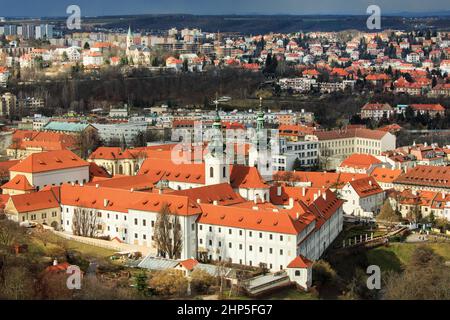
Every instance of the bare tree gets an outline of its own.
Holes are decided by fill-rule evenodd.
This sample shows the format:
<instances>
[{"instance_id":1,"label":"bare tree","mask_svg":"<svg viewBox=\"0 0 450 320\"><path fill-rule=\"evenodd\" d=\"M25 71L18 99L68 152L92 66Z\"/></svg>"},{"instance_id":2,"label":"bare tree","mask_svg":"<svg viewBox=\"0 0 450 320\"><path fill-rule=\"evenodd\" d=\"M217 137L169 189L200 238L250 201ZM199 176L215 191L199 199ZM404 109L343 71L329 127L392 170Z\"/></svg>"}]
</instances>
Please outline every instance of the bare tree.
<instances>
[{"instance_id":1,"label":"bare tree","mask_svg":"<svg viewBox=\"0 0 450 320\"><path fill-rule=\"evenodd\" d=\"M7 246L8 246L12 245L19 235L20 231L19 229L20 229L18 224L12 221L8 220L5 220L0 222L0 245Z\"/></svg>"},{"instance_id":2,"label":"bare tree","mask_svg":"<svg viewBox=\"0 0 450 320\"><path fill-rule=\"evenodd\" d=\"M155 241L158 248L159 253L163 256L167 256L171 259L178 258L181 256L182 245L182 241L181 226L179 222L179 218L176 213L172 214L167 204L168 203L164 203L159 211L157 219L155 225Z\"/></svg>"},{"instance_id":3,"label":"bare tree","mask_svg":"<svg viewBox=\"0 0 450 320\"><path fill-rule=\"evenodd\" d=\"M89 211L91 210L77 208L74 211L72 223L72 230L74 235L88 237L94 238L97 234L97 211Z\"/></svg>"}]
</instances>

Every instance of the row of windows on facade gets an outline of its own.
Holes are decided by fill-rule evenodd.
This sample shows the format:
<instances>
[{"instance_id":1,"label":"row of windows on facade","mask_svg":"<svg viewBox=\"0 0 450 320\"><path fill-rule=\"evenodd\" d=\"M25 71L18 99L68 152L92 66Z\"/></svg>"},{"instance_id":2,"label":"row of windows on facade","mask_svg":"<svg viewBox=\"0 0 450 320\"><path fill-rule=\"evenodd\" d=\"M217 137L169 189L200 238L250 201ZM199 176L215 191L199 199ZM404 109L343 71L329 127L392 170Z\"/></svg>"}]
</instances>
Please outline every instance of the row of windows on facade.
<instances>
[{"instance_id":1,"label":"row of windows on facade","mask_svg":"<svg viewBox=\"0 0 450 320\"><path fill-rule=\"evenodd\" d=\"M228 230L228 234L231 235L233 234L233 229L229 228ZM221 227L217 227L217 229L218 233L222 233L222 229ZM252 231L248 231L248 236L251 237L253 236L253 232ZM213 227L211 226L209 226L208 230L209 232L213 232ZM243 231L241 228L239 231L239 236L241 236L243 235ZM263 233L261 232L259 232L259 238L263 239ZM280 240L280 241L284 241L284 236L282 235L279 236ZM269 234L269 240L273 240L273 234ZM203 225L199 225L199 230L202 231L203 229ZM290 239L290 237L288 237L288 242Z\"/></svg>"},{"instance_id":2,"label":"row of windows on facade","mask_svg":"<svg viewBox=\"0 0 450 320\"><path fill-rule=\"evenodd\" d=\"M301 276L301 270L296 270L295 272L295 276ZM267 264L263 262L258 263L260 264L256 263L256 265L263 266L267 266ZM253 261L249 259L248 264L249 266L253 266ZM229 263L233 263L233 261L231 257L227 258L227 259ZM268 265L269 269L273 269L273 264L271 263ZM243 260L241 259L239 259L239 265L243 265ZM213 260L213 259L212 255L210 255L208 256L209 260ZM283 270L283 265L279 265L279 270ZM220 256L218 256L218 260L221 261L222 261L222 257Z\"/></svg>"},{"instance_id":3,"label":"row of windows on facade","mask_svg":"<svg viewBox=\"0 0 450 320\"><path fill-rule=\"evenodd\" d=\"M37 214L30 214L30 220L37 220ZM41 215L41 219L46 219L47 217L47 213L42 213ZM54 211L51 213L51 217L57 217L57 213L58 212ZM24 216L26 215L22 216L22 221L25 221L26 220L26 216Z\"/></svg>"},{"instance_id":4,"label":"row of windows on facade","mask_svg":"<svg viewBox=\"0 0 450 320\"><path fill-rule=\"evenodd\" d=\"M208 246L212 247L213 245L213 244L212 240L208 240ZM222 246L222 242L220 241L217 242L217 247L221 248ZM259 253L263 253L263 248L261 245L259 248ZM280 249L279 255L282 256L284 252L283 249ZM230 241L228 244L228 248L231 249L232 249L232 244ZM243 244L239 244L239 250L243 250ZM250 244L248 250L251 251L253 251L253 246L251 245ZM273 254L273 248L269 248L269 254ZM203 239L199 239L199 244L202 245L203 243ZM288 256L290 256L290 252L288 250Z\"/></svg>"},{"instance_id":5,"label":"row of windows on facade","mask_svg":"<svg viewBox=\"0 0 450 320\"><path fill-rule=\"evenodd\" d=\"M346 140L338 139L338 140L323 142L321 143L321 147L326 147L324 146L330 147L334 147L352 145L356 143L358 145L369 146L376 147L380 147L381 143L380 141L377 141L365 139L356 139Z\"/></svg>"},{"instance_id":6,"label":"row of windows on facade","mask_svg":"<svg viewBox=\"0 0 450 320\"><path fill-rule=\"evenodd\" d=\"M318 144L316 143L312 144L304 144L291 146L287 146L287 149L290 150L304 150L306 145L306 149L316 149L318 146Z\"/></svg>"},{"instance_id":7,"label":"row of windows on facade","mask_svg":"<svg viewBox=\"0 0 450 320\"><path fill-rule=\"evenodd\" d=\"M39 192L40 188L38 185L36 188L37 192L38 190ZM66 182L61 182L60 181L59 186L64 185L62 184ZM78 184L79 182L79 180L77 180L73 183ZM83 184L86 183L86 179L83 179ZM54 183L52 183L51 186L56 186L56 184ZM48 186L47 184L42 187L44 188ZM67 181L67 183L72 183L72 181Z\"/></svg>"}]
</instances>

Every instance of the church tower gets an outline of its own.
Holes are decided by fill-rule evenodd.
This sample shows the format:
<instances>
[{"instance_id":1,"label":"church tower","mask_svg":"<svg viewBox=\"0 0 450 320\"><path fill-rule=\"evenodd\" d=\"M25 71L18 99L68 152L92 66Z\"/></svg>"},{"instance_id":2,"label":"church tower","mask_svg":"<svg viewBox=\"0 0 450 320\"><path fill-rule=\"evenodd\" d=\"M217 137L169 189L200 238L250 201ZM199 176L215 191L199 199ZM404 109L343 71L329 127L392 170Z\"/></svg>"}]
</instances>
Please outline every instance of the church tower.
<instances>
[{"instance_id":1,"label":"church tower","mask_svg":"<svg viewBox=\"0 0 450 320\"><path fill-rule=\"evenodd\" d=\"M230 179L229 168L226 157L224 140L222 133L222 125L218 107L218 99L216 95L215 105L216 103L216 114L212 128L212 137L210 137L210 141L208 144L208 152L205 156L205 185L211 185L223 183L229 183Z\"/></svg>"},{"instance_id":2,"label":"church tower","mask_svg":"<svg viewBox=\"0 0 450 320\"><path fill-rule=\"evenodd\" d=\"M134 45L133 37L131 31L131 27L129 26L127 37L127 48L126 46L127 51L128 53L128 51L132 45Z\"/></svg>"},{"instance_id":3,"label":"church tower","mask_svg":"<svg viewBox=\"0 0 450 320\"><path fill-rule=\"evenodd\" d=\"M270 150L270 142L267 135L267 132L264 131L264 114L262 106L262 97L260 97L260 102L259 109L257 113L256 122L256 128L254 138L253 136L251 147L249 151L249 167L258 167L261 174L261 170L270 170L271 159L270 158L271 155Z\"/></svg>"}]
</instances>

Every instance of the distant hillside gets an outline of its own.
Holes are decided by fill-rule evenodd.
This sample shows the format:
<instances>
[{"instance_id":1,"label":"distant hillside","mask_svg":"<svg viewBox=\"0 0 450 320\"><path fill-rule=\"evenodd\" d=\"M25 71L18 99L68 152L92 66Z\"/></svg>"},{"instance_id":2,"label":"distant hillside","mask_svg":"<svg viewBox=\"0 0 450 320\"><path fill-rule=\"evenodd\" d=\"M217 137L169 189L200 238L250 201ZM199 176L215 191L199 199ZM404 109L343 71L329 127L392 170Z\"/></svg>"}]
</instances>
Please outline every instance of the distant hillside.
<instances>
[{"instance_id":1,"label":"distant hillside","mask_svg":"<svg viewBox=\"0 0 450 320\"><path fill-rule=\"evenodd\" d=\"M286 33L300 31L339 31L353 29L367 31L366 22L368 16L343 16L331 15L309 16L285 15L189 15L175 14L173 15L153 15L101 17L89 19L89 23L93 25L101 26L105 28L120 28L124 29L131 25L134 30L150 31L151 30L166 30L173 27L180 29L185 27L192 28L198 28L204 31L211 32L236 32L244 34L260 34L272 32L279 33ZM386 16L382 18L382 29L403 29L408 30L420 28L437 28L450 30L450 17L446 16L435 18L431 18L423 17L414 19L397 16Z\"/></svg>"}]
</instances>

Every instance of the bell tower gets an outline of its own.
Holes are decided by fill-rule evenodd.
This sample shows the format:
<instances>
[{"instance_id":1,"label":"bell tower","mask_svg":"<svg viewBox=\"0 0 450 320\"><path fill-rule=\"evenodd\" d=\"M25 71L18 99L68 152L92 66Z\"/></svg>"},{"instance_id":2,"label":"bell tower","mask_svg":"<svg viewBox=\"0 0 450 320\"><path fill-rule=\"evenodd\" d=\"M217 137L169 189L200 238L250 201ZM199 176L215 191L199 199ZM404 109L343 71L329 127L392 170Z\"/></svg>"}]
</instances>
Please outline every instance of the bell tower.
<instances>
[{"instance_id":1,"label":"bell tower","mask_svg":"<svg viewBox=\"0 0 450 320\"><path fill-rule=\"evenodd\" d=\"M222 131L222 126L221 119L219 114L218 99L216 94L215 106L216 104L216 113L210 136L210 141L208 145L208 152L205 156L205 185L211 185L223 183L229 183L230 179L229 170L229 166L226 160L225 146Z\"/></svg>"}]
</instances>

